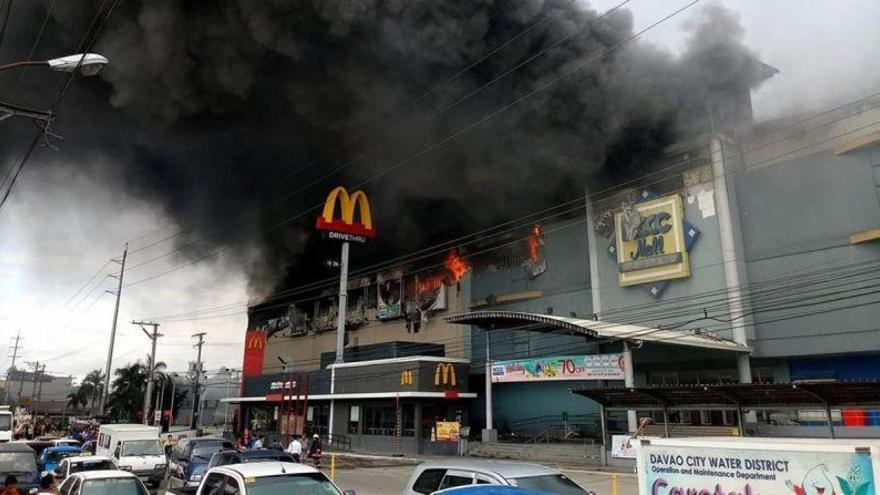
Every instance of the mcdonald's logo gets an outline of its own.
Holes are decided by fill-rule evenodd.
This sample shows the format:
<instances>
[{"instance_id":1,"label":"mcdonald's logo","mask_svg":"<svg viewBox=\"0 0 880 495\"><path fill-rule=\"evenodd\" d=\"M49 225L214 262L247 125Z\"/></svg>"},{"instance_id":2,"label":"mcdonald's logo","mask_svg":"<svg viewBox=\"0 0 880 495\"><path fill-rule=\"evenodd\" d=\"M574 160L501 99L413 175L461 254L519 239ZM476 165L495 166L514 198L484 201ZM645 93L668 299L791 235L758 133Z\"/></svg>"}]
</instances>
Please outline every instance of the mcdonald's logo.
<instances>
[{"instance_id":1,"label":"mcdonald's logo","mask_svg":"<svg viewBox=\"0 0 880 495\"><path fill-rule=\"evenodd\" d=\"M401 386L408 385L413 385L413 374L412 370L404 370L401 372L400 383Z\"/></svg>"},{"instance_id":2,"label":"mcdonald's logo","mask_svg":"<svg viewBox=\"0 0 880 495\"><path fill-rule=\"evenodd\" d=\"M264 350L265 342L262 336L258 333L254 333L247 341L247 349L250 350L254 349L259 350Z\"/></svg>"},{"instance_id":3,"label":"mcdonald's logo","mask_svg":"<svg viewBox=\"0 0 880 495\"><path fill-rule=\"evenodd\" d=\"M456 386L456 373L453 365L449 363L438 363L435 369L434 378L435 386L447 385L452 386Z\"/></svg>"},{"instance_id":4,"label":"mcdonald's logo","mask_svg":"<svg viewBox=\"0 0 880 495\"><path fill-rule=\"evenodd\" d=\"M373 226L370 206L366 194L361 191L356 191L350 195L346 189L340 186L332 190L327 197L322 214L317 219L316 226L317 230L328 231L334 233L367 238L372 238L376 236L376 232ZM340 206L340 218L336 220L335 213L337 201ZM355 222L355 212L357 208L359 215L359 221Z\"/></svg>"}]
</instances>

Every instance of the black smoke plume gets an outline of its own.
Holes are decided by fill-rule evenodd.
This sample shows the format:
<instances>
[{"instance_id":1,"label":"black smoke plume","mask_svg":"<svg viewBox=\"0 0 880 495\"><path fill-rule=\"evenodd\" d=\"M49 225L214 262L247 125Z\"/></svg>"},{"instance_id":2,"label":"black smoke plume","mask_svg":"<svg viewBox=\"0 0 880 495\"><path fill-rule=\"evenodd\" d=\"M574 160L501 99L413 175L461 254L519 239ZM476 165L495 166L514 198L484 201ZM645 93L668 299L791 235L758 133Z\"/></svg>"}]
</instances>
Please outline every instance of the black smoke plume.
<instances>
[{"instance_id":1,"label":"black smoke plume","mask_svg":"<svg viewBox=\"0 0 880 495\"><path fill-rule=\"evenodd\" d=\"M255 296L321 276L322 245L312 229L317 212L301 213L321 202L332 186L362 183L373 203L380 239L366 250L358 250L356 264L383 259L582 195L584 187L607 184L644 173L652 159L711 113L711 95L759 83L761 65L741 43L742 33L734 14L715 4L687 12L690 40L685 53L677 57L639 39L619 45L634 32L632 14L623 7L604 16L580 0L143 0L121 2L94 47L112 61L98 80L80 81L61 110L56 130L65 136L61 152L69 165L100 177L119 177L128 192L156 203L187 233L177 239L181 260L196 259L222 247L247 269ZM101 2L94 0L57 1L36 54L39 58L65 54L73 50ZM50 0L15 2L9 31L0 51L4 62L26 57ZM8 96L17 84L16 101L39 106L56 87L58 76L30 70L23 82L10 75L1 82ZM455 138L450 136L580 65L584 67ZM20 128L3 138L7 164L13 139L29 128ZM497 48L495 53L450 81L459 71ZM540 23L516 41L497 49L534 23ZM409 158L446 139L442 146Z\"/></svg>"}]
</instances>

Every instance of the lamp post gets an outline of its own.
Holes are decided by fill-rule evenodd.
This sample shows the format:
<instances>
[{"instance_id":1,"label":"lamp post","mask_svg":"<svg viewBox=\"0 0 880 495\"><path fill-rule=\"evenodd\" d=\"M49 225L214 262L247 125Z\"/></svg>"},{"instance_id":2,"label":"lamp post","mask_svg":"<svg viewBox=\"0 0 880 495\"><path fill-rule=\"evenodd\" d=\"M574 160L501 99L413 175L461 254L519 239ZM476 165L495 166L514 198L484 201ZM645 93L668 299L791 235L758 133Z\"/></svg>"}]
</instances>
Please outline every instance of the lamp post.
<instances>
[{"instance_id":1,"label":"lamp post","mask_svg":"<svg viewBox=\"0 0 880 495\"><path fill-rule=\"evenodd\" d=\"M22 61L0 65L0 71L31 66L44 66L49 68L54 71L65 72L69 73L77 71L84 76L93 76L100 72L103 67L109 63L108 59L101 55L93 53L88 53L84 54L76 54L48 60L38 61Z\"/></svg>"}]
</instances>

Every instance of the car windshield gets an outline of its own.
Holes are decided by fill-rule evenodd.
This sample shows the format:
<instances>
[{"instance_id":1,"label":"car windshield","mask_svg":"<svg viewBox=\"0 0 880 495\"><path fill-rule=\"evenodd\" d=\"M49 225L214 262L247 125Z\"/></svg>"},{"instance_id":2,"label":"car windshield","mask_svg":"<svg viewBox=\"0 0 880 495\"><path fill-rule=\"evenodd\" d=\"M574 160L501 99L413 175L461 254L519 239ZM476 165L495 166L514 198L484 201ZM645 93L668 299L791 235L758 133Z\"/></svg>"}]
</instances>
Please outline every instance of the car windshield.
<instances>
[{"instance_id":1,"label":"car windshield","mask_svg":"<svg viewBox=\"0 0 880 495\"><path fill-rule=\"evenodd\" d=\"M194 446L191 455L192 458L210 459L214 453L215 453L230 447L229 445L225 445L221 441L216 443L200 443Z\"/></svg>"},{"instance_id":2,"label":"car windshield","mask_svg":"<svg viewBox=\"0 0 880 495\"><path fill-rule=\"evenodd\" d=\"M546 475L514 478L513 480L518 487L532 490L560 495L586 495L586 492L574 482L562 474Z\"/></svg>"},{"instance_id":3,"label":"car windshield","mask_svg":"<svg viewBox=\"0 0 880 495\"><path fill-rule=\"evenodd\" d=\"M106 479L89 480L85 481L80 492L81 495L148 495L148 493L142 484L135 478L110 478Z\"/></svg>"},{"instance_id":4,"label":"car windshield","mask_svg":"<svg viewBox=\"0 0 880 495\"><path fill-rule=\"evenodd\" d=\"M284 475L272 476L246 479L246 494L251 495L287 495L292 494L315 495L340 495L340 493L322 473L306 473L308 474Z\"/></svg>"},{"instance_id":5,"label":"car windshield","mask_svg":"<svg viewBox=\"0 0 880 495\"><path fill-rule=\"evenodd\" d=\"M36 459L33 454L25 452L9 452L5 453L0 453L0 473L31 473L37 471Z\"/></svg>"},{"instance_id":6,"label":"car windshield","mask_svg":"<svg viewBox=\"0 0 880 495\"><path fill-rule=\"evenodd\" d=\"M11 428L12 420L12 416L8 414L0 414L0 430L10 430Z\"/></svg>"},{"instance_id":7,"label":"car windshield","mask_svg":"<svg viewBox=\"0 0 880 495\"><path fill-rule=\"evenodd\" d=\"M153 440L132 440L123 442L122 453L123 456L136 456L159 455L164 455L164 451L158 439Z\"/></svg>"},{"instance_id":8,"label":"car windshield","mask_svg":"<svg viewBox=\"0 0 880 495\"><path fill-rule=\"evenodd\" d=\"M115 470L116 466L109 460L100 460L102 461L80 462L72 463L70 467L70 474L86 471L103 470Z\"/></svg>"},{"instance_id":9,"label":"car windshield","mask_svg":"<svg viewBox=\"0 0 880 495\"><path fill-rule=\"evenodd\" d=\"M81 454L77 451L55 451L47 453L47 461L51 463L57 463L62 459Z\"/></svg>"}]
</instances>

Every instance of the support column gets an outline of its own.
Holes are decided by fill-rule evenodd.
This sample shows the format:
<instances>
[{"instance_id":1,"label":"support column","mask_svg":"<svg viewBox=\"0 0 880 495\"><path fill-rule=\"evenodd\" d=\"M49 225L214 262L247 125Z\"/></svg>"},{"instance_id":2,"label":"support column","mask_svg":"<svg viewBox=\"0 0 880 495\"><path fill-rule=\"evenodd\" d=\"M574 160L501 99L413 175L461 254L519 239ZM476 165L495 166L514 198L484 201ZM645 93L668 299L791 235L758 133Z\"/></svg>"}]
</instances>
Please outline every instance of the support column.
<instances>
[{"instance_id":1,"label":"support column","mask_svg":"<svg viewBox=\"0 0 880 495\"><path fill-rule=\"evenodd\" d=\"M336 346L336 356L335 363L340 364L344 362L344 340L347 311L347 283L349 256L349 242L344 241L341 248L340 267L339 300L338 308ZM328 445L333 445L333 438L336 401L331 398L328 425ZM335 392L336 370L334 366L331 370L331 378L330 391L331 397Z\"/></svg>"},{"instance_id":2,"label":"support column","mask_svg":"<svg viewBox=\"0 0 880 495\"><path fill-rule=\"evenodd\" d=\"M733 322L733 341L743 345L748 345L745 319L743 317L745 304L742 298L741 287L736 257L735 241L733 225L733 218L730 205L721 137L714 134L711 140L711 155L714 179L715 195L722 254L722 260L726 283L728 305L730 318ZM750 359L748 353L737 353L737 366L740 383L752 383L752 376L750 366Z\"/></svg>"},{"instance_id":3,"label":"support column","mask_svg":"<svg viewBox=\"0 0 880 495\"><path fill-rule=\"evenodd\" d=\"M635 386L634 379L634 375L632 359L632 351L628 342L624 340L623 345L624 375L625 375L625 386L630 388ZM638 422L636 410L627 410L627 420L628 430L631 435L634 435L638 429Z\"/></svg>"},{"instance_id":4,"label":"support column","mask_svg":"<svg viewBox=\"0 0 880 495\"><path fill-rule=\"evenodd\" d=\"M492 411L493 407L492 400L491 361L490 356L490 329L485 329L485 383L485 402L486 426L482 433L482 442L493 443L497 441L497 433L494 429L493 424L493 418Z\"/></svg>"}]
</instances>

